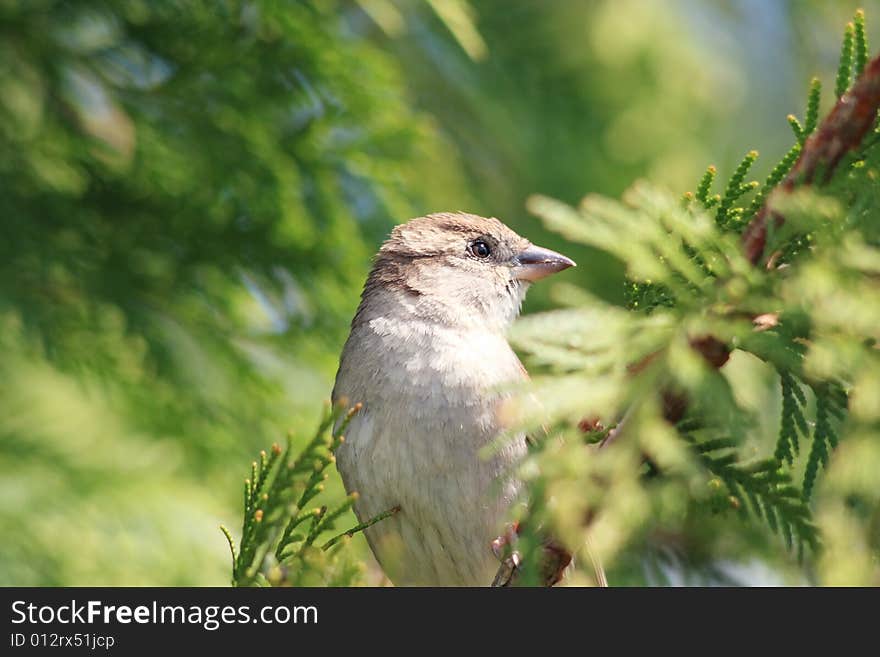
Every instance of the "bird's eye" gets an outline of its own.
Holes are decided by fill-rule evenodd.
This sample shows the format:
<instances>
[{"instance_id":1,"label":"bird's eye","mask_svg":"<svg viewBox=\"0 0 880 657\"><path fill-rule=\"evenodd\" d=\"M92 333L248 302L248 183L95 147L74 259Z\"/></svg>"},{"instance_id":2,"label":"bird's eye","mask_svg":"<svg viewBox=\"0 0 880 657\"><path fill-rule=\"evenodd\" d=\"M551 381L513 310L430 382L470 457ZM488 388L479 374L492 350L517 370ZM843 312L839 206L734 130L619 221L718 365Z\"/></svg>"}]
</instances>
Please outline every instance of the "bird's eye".
<instances>
[{"instance_id":1,"label":"bird's eye","mask_svg":"<svg viewBox=\"0 0 880 657\"><path fill-rule=\"evenodd\" d=\"M485 240L476 240L470 244L468 248L470 254L478 258L488 258L491 254L491 249Z\"/></svg>"}]
</instances>

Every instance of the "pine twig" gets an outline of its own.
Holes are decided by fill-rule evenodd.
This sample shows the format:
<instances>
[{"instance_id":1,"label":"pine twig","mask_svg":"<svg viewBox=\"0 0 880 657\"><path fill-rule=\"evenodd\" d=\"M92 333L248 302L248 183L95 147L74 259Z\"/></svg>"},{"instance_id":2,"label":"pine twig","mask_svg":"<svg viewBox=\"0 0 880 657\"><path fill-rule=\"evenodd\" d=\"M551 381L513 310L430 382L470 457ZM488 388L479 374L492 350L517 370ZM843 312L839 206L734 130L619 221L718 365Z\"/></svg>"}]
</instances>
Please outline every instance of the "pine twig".
<instances>
[{"instance_id":1,"label":"pine twig","mask_svg":"<svg viewBox=\"0 0 880 657\"><path fill-rule=\"evenodd\" d=\"M321 546L321 550L325 551L346 537L351 537L356 533L361 532L381 521L395 515L400 511L401 507L398 505L377 515L372 518L349 529L329 539L325 544Z\"/></svg>"}]
</instances>

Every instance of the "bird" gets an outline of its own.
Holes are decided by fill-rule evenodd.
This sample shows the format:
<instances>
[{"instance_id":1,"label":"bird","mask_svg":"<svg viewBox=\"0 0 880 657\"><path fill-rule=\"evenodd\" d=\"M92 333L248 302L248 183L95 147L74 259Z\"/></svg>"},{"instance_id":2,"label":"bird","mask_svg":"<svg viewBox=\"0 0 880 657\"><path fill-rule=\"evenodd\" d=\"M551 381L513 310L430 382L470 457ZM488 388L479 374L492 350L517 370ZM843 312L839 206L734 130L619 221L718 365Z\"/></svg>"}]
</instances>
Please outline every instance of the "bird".
<instances>
[{"instance_id":1,"label":"bird","mask_svg":"<svg viewBox=\"0 0 880 657\"><path fill-rule=\"evenodd\" d=\"M369 546L387 577L396 586L489 586L500 566L492 542L505 532L511 506L517 503L523 491L515 470L528 451L526 435L495 441L507 428L501 408L514 386L528 380L528 374L506 338L531 283L577 265L568 256L534 245L497 219L460 212L441 212L415 218L395 227L376 255L342 352L332 394L333 404L358 403L361 410L351 418L335 459L347 493L357 493L353 509L361 524L392 509L396 512L364 530ZM486 457L486 446L499 443L498 447Z\"/></svg>"}]
</instances>

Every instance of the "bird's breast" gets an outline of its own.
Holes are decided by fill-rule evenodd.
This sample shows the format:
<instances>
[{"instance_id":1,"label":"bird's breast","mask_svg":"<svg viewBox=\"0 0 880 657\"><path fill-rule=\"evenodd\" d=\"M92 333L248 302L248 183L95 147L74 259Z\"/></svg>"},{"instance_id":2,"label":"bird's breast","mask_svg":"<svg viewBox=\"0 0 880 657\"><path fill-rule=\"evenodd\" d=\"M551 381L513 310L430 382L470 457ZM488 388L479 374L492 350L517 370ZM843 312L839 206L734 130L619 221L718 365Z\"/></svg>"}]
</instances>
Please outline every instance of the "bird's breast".
<instances>
[{"instance_id":1,"label":"bird's breast","mask_svg":"<svg viewBox=\"0 0 880 657\"><path fill-rule=\"evenodd\" d=\"M358 514L363 521L399 504L401 512L371 529L368 536L375 553L396 583L439 584L488 584L497 564L490 548L491 540L500 533L507 509L517 494L518 484L509 474L526 449L524 440L513 438L489 457L480 453L503 429L498 418L498 405L508 392L504 389L524 377L519 362L502 335L485 332L441 330L433 326L378 317L361 327L363 332L352 336L366 366L357 370L341 365L336 394L365 404L347 430L346 441L336 457L347 489L359 491Z\"/></svg>"}]
</instances>

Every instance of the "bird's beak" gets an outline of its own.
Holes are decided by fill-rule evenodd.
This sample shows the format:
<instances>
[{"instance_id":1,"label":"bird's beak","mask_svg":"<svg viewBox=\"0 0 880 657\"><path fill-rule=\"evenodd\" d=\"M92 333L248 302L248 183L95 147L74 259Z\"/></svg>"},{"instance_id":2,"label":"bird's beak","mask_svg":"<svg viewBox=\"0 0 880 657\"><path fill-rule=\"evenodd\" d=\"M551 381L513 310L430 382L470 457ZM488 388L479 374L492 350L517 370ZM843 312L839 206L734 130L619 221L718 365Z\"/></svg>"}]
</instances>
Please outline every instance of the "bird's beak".
<instances>
[{"instance_id":1,"label":"bird's beak","mask_svg":"<svg viewBox=\"0 0 880 657\"><path fill-rule=\"evenodd\" d=\"M530 245L518 254L513 271L514 277L519 280L532 282L576 265L574 261L559 253L538 246Z\"/></svg>"}]
</instances>

